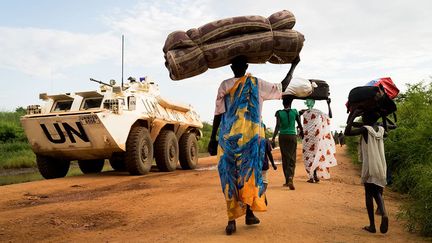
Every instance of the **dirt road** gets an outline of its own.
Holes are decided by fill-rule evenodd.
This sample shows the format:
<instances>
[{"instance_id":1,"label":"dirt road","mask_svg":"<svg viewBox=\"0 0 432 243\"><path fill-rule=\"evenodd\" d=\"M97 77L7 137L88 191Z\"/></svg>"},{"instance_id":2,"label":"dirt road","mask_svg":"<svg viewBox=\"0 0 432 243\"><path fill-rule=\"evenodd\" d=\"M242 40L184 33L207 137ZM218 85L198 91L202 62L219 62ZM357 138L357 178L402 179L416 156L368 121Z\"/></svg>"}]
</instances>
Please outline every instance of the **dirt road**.
<instances>
[{"instance_id":1,"label":"dirt road","mask_svg":"<svg viewBox=\"0 0 432 243\"><path fill-rule=\"evenodd\" d=\"M237 221L237 232L231 236L225 236L224 231L226 222L225 205L219 182L215 157L201 158L199 171L178 171L171 173L151 173L145 176L133 177L123 173L107 172L97 175L72 177L68 178L33 182L0 187L0 242L29 242L38 241L61 242L77 241L107 242L265 242L422 242L423 239L404 231L402 223L395 220L399 205L398 195L385 191L385 198L390 218L389 232L385 235L367 233L361 229L368 221L364 203L364 193L360 183L358 170L350 163L343 150L339 149L337 155L339 165L332 170L332 179L315 184L306 183L306 177L299 150L297 160L296 176L295 180L296 190L292 191L282 187L283 177L280 164L277 171L269 170L268 212L256 214L262 220L259 226L245 226L243 217ZM276 151L275 158L280 157Z\"/></svg>"}]
</instances>

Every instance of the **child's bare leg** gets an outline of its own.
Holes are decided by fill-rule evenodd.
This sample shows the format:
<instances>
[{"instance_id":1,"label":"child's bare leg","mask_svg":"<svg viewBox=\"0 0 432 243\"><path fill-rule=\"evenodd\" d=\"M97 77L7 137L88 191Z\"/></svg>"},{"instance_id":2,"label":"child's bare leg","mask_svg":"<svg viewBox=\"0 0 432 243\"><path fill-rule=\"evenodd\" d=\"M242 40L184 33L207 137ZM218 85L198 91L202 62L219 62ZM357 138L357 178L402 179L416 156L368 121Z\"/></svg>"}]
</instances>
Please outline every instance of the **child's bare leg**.
<instances>
[{"instance_id":1,"label":"child's bare leg","mask_svg":"<svg viewBox=\"0 0 432 243\"><path fill-rule=\"evenodd\" d=\"M380 227L380 232L382 233L386 233L388 230L388 217L383 198L382 193L383 195L383 188L379 186L375 185L374 184L375 188L374 199L377 204L378 208L382 214L382 219Z\"/></svg>"},{"instance_id":2,"label":"child's bare leg","mask_svg":"<svg viewBox=\"0 0 432 243\"><path fill-rule=\"evenodd\" d=\"M374 220L374 214L373 195L373 185L368 183L366 183L364 184L365 190L365 198L366 206L370 223L369 226L366 226L362 229L364 229L369 232L373 233L377 233L376 232Z\"/></svg>"}]
</instances>

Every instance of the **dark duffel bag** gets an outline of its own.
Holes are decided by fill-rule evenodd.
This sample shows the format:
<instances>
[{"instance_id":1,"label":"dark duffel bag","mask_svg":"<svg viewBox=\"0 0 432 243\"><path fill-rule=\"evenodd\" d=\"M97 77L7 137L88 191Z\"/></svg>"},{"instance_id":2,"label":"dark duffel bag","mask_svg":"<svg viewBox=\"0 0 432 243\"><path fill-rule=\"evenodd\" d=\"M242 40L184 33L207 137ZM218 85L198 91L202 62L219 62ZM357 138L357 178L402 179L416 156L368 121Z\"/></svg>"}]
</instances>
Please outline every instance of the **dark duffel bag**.
<instances>
[{"instance_id":1,"label":"dark duffel bag","mask_svg":"<svg viewBox=\"0 0 432 243\"><path fill-rule=\"evenodd\" d=\"M350 91L348 98L347 107L349 113L357 109L364 111L375 111L379 113L383 118L383 122L386 123L385 117L391 114L396 112L397 108L395 103L386 93L383 86L381 84L379 87L375 86L362 86L354 88ZM348 121L350 117L352 113L349 114ZM394 114L395 119L396 121L396 117Z\"/></svg>"},{"instance_id":2,"label":"dark duffel bag","mask_svg":"<svg viewBox=\"0 0 432 243\"><path fill-rule=\"evenodd\" d=\"M311 82L316 84L318 86L314 88L312 93L308 98L316 100L326 100L329 98L330 94L329 86L326 81L314 79L309 79Z\"/></svg>"},{"instance_id":3,"label":"dark duffel bag","mask_svg":"<svg viewBox=\"0 0 432 243\"><path fill-rule=\"evenodd\" d=\"M347 104L348 112L352 111L356 109L367 110L371 110L375 109L378 103L378 100L382 97L382 93L380 92L379 87L373 86L359 86L361 87L356 87L351 90L348 97L348 102Z\"/></svg>"},{"instance_id":4,"label":"dark duffel bag","mask_svg":"<svg viewBox=\"0 0 432 243\"><path fill-rule=\"evenodd\" d=\"M314 79L310 79L308 80L312 83L314 83L318 86L313 88L313 92L308 96L306 97L300 97L302 98L297 97L295 98L302 99L307 99L322 100L326 100L328 99L330 94L329 87L329 86L326 81Z\"/></svg>"},{"instance_id":5,"label":"dark duffel bag","mask_svg":"<svg viewBox=\"0 0 432 243\"><path fill-rule=\"evenodd\" d=\"M395 112L397 108L395 102L391 99L389 97L385 92L382 86L376 87L378 86L361 86L352 89L349 94L348 99L347 107L349 112L354 111L352 110L359 109L365 111L375 111L379 112L383 115L388 115Z\"/></svg>"}]
</instances>

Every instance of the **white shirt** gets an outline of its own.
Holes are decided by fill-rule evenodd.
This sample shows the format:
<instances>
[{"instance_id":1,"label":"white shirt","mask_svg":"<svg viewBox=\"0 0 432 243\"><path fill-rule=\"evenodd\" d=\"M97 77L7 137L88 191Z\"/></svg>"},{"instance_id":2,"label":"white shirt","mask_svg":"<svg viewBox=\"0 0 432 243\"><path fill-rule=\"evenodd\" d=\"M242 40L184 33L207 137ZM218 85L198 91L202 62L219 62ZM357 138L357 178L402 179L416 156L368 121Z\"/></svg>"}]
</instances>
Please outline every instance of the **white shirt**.
<instances>
[{"instance_id":1,"label":"white shirt","mask_svg":"<svg viewBox=\"0 0 432 243\"><path fill-rule=\"evenodd\" d=\"M362 165L362 172L361 176L362 180L362 183L372 183L385 188L386 182L386 169L387 171L386 162L384 148L384 128L380 126L379 127L378 131L375 131L373 127L369 126L364 126L368 131L368 142L366 143L363 136L361 140L361 155L363 164Z\"/></svg>"},{"instance_id":2,"label":"white shirt","mask_svg":"<svg viewBox=\"0 0 432 243\"><path fill-rule=\"evenodd\" d=\"M268 100L272 100L281 99L282 95L282 83L271 83L258 78L257 77L258 82L259 104L259 110L261 115L262 105L263 101ZM215 115L223 114L226 110L224 99L225 95L228 94L231 89L239 78L231 78L223 81L220 85L217 95L216 102Z\"/></svg>"}]
</instances>

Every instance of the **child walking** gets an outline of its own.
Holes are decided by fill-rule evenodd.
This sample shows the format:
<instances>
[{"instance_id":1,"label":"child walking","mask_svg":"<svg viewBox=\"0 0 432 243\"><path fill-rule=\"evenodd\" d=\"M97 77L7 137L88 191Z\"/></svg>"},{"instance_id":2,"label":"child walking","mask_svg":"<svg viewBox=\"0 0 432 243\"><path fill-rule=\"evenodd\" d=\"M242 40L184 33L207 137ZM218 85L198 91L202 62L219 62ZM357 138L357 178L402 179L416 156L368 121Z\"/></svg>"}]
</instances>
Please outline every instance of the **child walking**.
<instances>
[{"instance_id":1,"label":"child walking","mask_svg":"<svg viewBox=\"0 0 432 243\"><path fill-rule=\"evenodd\" d=\"M269 167L269 161L270 161L274 170L277 170L277 166L275 165L273 157L271 152L272 150L272 146L270 140L266 138L265 140L266 144L265 149L265 155L262 170L262 175L264 187L265 192L267 190L268 182L268 178L267 174Z\"/></svg>"},{"instance_id":2,"label":"child walking","mask_svg":"<svg viewBox=\"0 0 432 243\"><path fill-rule=\"evenodd\" d=\"M345 131L345 136L352 136L361 135L360 150L362 165L361 179L365 189L365 198L369 221L369 226L365 226L363 229L371 233L376 233L376 230L374 218L374 206L373 201L374 198L382 217L380 228L380 233L386 233L388 230L388 216L385 208L383 196L383 190L386 184L386 163L384 151L384 142L383 142L385 131L383 127L378 125L377 121L380 117L378 113L374 112L365 112L362 116L363 126L359 128L353 128L354 119L361 114L361 110L355 110L348 121Z\"/></svg>"}]
</instances>

